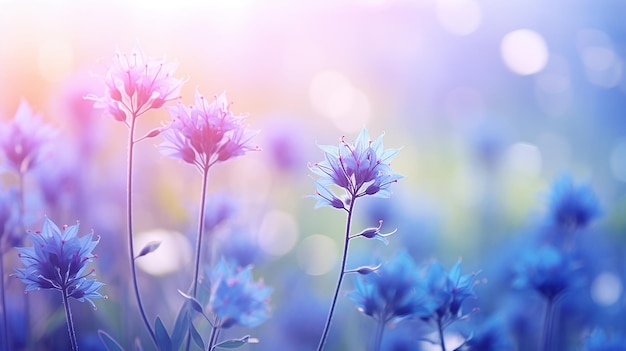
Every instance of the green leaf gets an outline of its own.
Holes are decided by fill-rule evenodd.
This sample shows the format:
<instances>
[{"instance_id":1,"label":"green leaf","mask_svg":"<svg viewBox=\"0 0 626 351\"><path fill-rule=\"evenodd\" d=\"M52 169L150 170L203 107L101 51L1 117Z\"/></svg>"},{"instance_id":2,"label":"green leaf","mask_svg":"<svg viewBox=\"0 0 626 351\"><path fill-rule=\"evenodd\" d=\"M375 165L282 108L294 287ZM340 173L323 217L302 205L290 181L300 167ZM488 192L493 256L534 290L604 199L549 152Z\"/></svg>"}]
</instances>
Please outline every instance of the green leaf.
<instances>
[{"instance_id":1,"label":"green leaf","mask_svg":"<svg viewBox=\"0 0 626 351\"><path fill-rule=\"evenodd\" d=\"M214 348L233 349L238 348L246 344L258 343L260 341L259 340L255 338L251 338L249 334L239 339L232 339L224 341L214 346Z\"/></svg>"},{"instance_id":2,"label":"green leaf","mask_svg":"<svg viewBox=\"0 0 626 351\"><path fill-rule=\"evenodd\" d=\"M102 330L98 330L98 335L102 343L108 351L124 351L124 350L109 334Z\"/></svg>"},{"instance_id":3,"label":"green leaf","mask_svg":"<svg viewBox=\"0 0 626 351\"><path fill-rule=\"evenodd\" d=\"M155 330L157 342L157 346L158 346L160 351L172 351L172 344L169 335L160 318L161 317L157 317L155 324Z\"/></svg>"},{"instance_id":4,"label":"green leaf","mask_svg":"<svg viewBox=\"0 0 626 351\"><path fill-rule=\"evenodd\" d=\"M201 336L193 324L190 324L190 330L191 336L196 345L198 345L203 351L205 348L204 343Z\"/></svg>"},{"instance_id":5,"label":"green leaf","mask_svg":"<svg viewBox=\"0 0 626 351\"><path fill-rule=\"evenodd\" d=\"M151 241L147 243L140 252L135 258L136 259L140 257L144 256L154 251L160 246L161 242L159 241Z\"/></svg>"}]
</instances>

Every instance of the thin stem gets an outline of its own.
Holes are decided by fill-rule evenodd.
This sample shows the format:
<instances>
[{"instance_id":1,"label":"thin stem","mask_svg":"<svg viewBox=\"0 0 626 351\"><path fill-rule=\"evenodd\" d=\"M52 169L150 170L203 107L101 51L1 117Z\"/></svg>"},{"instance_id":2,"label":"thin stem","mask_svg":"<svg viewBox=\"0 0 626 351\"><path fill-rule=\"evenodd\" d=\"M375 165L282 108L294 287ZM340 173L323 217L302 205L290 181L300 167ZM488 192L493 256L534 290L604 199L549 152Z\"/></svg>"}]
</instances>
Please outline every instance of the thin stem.
<instances>
[{"instance_id":1,"label":"thin stem","mask_svg":"<svg viewBox=\"0 0 626 351\"><path fill-rule=\"evenodd\" d=\"M69 304L68 297L66 289L62 289L63 302L65 310L66 320L71 343L73 351L78 351L78 346L74 328L74 325L72 320L72 316Z\"/></svg>"},{"instance_id":2,"label":"thin stem","mask_svg":"<svg viewBox=\"0 0 626 351\"><path fill-rule=\"evenodd\" d=\"M3 261L4 257L2 251L2 245L0 242L0 290L2 294L2 301L1 299L2 307L3 326L4 338L3 336L4 343L3 341L4 346L3 350L9 350L9 337L7 320L6 297L5 298L6 293L4 285L4 266Z\"/></svg>"},{"instance_id":3,"label":"thin stem","mask_svg":"<svg viewBox=\"0 0 626 351\"><path fill-rule=\"evenodd\" d=\"M383 318L378 323L373 346L372 350L375 351L380 351L382 340L383 335L386 324L386 322Z\"/></svg>"},{"instance_id":4,"label":"thin stem","mask_svg":"<svg viewBox=\"0 0 626 351\"><path fill-rule=\"evenodd\" d=\"M207 350L208 351L212 351L214 344L216 340L217 332L219 328L216 325L212 327L212 329L208 345Z\"/></svg>"},{"instance_id":5,"label":"thin stem","mask_svg":"<svg viewBox=\"0 0 626 351\"><path fill-rule=\"evenodd\" d=\"M203 174L201 195L199 215L196 244L196 250L195 261L194 276L192 284L192 295L194 298L197 297L197 290L199 270L200 263L201 257L202 241L204 224L205 204L206 198L206 191L208 180L208 168L203 170Z\"/></svg>"},{"instance_id":6,"label":"thin stem","mask_svg":"<svg viewBox=\"0 0 626 351\"><path fill-rule=\"evenodd\" d=\"M346 234L345 232L342 260L341 269L331 305L325 325L321 339L318 346L317 351L322 351L327 337L339 293L341 285L345 271L347 260L347 256L350 238L350 229L352 216L354 205L356 199L353 198L347 211Z\"/></svg>"},{"instance_id":7,"label":"thin stem","mask_svg":"<svg viewBox=\"0 0 626 351\"><path fill-rule=\"evenodd\" d=\"M149 332L152 339L156 345L156 336L146 315L140 295L137 278L136 268L134 256L133 231L132 212L133 214L132 205L132 179L133 159L134 141L133 143L135 128L135 118L133 118L130 125L128 148L127 183L127 214L128 236L129 255L131 268L131 272L135 296L136 298L141 316L146 327Z\"/></svg>"},{"instance_id":8,"label":"thin stem","mask_svg":"<svg viewBox=\"0 0 626 351\"><path fill-rule=\"evenodd\" d=\"M444 335L443 330L443 326L441 320L441 318L440 317L437 321L438 330L440 343L442 351L446 351Z\"/></svg>"},{"instance_id":9,"label":"thin stem","mask_svg":"<svg viewBox=\"0 0 626 351\"><path fill-rule=\"evenodd\" d=\"M552 338L551 340L552 334L552 323L554 307L554 298L548 298L546 308L546 312L544 320L543 337L543 351L549 351L551 348Z\"/></svg>"}]
</instances>

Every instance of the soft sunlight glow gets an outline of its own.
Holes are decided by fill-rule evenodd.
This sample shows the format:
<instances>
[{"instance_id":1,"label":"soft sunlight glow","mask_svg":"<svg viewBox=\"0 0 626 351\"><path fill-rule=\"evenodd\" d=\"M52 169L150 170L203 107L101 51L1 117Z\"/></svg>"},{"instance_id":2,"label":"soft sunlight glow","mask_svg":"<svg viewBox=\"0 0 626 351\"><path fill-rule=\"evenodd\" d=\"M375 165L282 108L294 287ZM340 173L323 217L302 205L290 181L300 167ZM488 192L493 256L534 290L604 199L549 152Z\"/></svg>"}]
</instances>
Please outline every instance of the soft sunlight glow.
<instances>
[{"instance_id":1,"label":"soft sunlight glow","mask_svg":"<svg viewBox=\"0 0 626 351\"><path fill-rule=\"evenodd\" d=\"M74 52L71 43L67 40L63 38L55 38L47 40L39 48L37 60L40 74L45 80L52 83L57 82L68 76L74 67Z\"/></svg>"},{"instance_id":2,"label":"soft sunlight glow","mask_svg":"<svg viewBox=\"0 0 626 351\"><path fill-rule=\"evenodd\" d=\"M353 132L357 131L365 125L369 119L370 111L369 102L367 96L361 91L355 88L347 77L341 72L330 70L326 70L316 73L310 83L309 94L310 100L313 107L317 113L332 120L339 129L346 132Z\"/></svg>"},{"instance_id":3,"label":"soft sunlight glow","mask_svg":"<svg viewBox=\"0 0 626 351\"><path fill-rule=\"evenodd\" d=\"M508 168L514 173L531 177L535 177L540 175L542 166L542 158L540 150L537 146L527 143L520 143L522 142L513 144L507 151L506 160Z\"/></svg>"},{"instance_id":4,"label":"soft sunlight glow","mask_svg":"<svg viewBox=\"0 0 626 351\"><path fill-rule=\"evenodd\" d=\"M610 306L617 302L622 294L623 288L621 280L613 273L603 272L594 279L591 286L591 298L598 304L604 306Z\"/></svg>"},{"instance_id":5,"label":"soft sunlight glow","mask_svg":"<svg viewBox=\"0 0 626 351\"><path fill-rule=\"evenodd\" d=\"M477 30L480 25L482 17L481 10L478 4L475 0L438 0L436 6L437 16L440 23L444 29L453 34L462 36L470 34Z\"/></svg>"},{"instance_id":6,"label":"soft sunlight glow","mask_svg":"<svg viewBox=\"0 0 626 351\"><path fill-rule=\"evenodd\" d=\"M526 29L519 29L505 35L502 40L500 49L502 58L506 66L513 72L520 75L529 75L537 73L543 69L547 63L549 54L547 46L542 36L534 31Z\"/></svg>"},{"instance_id":7,"label":"soft sunlight glow","mask_svg":"<svg viewBox=\"0 0 626 351\"><path fill-rule=\"evenodd\" d=\"M459 333L451 332L446 332L444 336L446 350L455 350L462 345L465 340ZM439 342L439 337L438 333L434 332L427 335L425 339L436 341L435 343L428 341L422 341L420 344L421 347L420 350L425 351L441 351L441 346Z\"/></svg>"},{"instance_id":8,"label":"soft sunlight glow","mask_svg":"<svg viewBox=\"0 0 626 351\"><path fill-rule=\"evenodd\" d=\"M261 225L258 237L258 242L261 249L268 254L275 256L281 256L286 254L292 250L295 245L299 235L296 221L292 215L286 212L275 210L266 214Z\"/></svg>"},{"instance_id":9,"label":"soft sunlight glow","mask_svg":"<svg viewBox=\"0 0 626 351\"><path fill-rule=\"evenodd\" d=\"M161 245L154 251L137 259L137 266L146 273L157 276L170 274L190 264L192 255L192 249L186 237L182 234L178 232L159 229L137 233L136 234L134 246L135 252L135 256L143 249L146 244L152 241L160 241Z\"/></svg>"},{"instance_id":10,"label":"soft sunlight glow","mask_svg":"<svg viewBox=\"0 0 626 351\"><path fill-rule=\"evenodd\" d=\"M306 273L314 276L323 275L331 271L337 261L338 257L337 247L334 241L328 237L323 235L315 234L306 238L300 243L298 251L298 263L301 269Z\"/></svg>"},{"instance_id":11,"label":"soft sunlight glow","mask_svg":"<svg viewBox=\"0 0 626 351\"><path fill-rule=\"evenodd\" d=\"M614 50L612 41L606 33L595 29L583 29L578 32L577 39L579 52L583 63L585 67L585 71L588 79L591 83L602 87L609 88L616 86L621 81L623 66L616 54Z\"/></svg>"}]
</instances>

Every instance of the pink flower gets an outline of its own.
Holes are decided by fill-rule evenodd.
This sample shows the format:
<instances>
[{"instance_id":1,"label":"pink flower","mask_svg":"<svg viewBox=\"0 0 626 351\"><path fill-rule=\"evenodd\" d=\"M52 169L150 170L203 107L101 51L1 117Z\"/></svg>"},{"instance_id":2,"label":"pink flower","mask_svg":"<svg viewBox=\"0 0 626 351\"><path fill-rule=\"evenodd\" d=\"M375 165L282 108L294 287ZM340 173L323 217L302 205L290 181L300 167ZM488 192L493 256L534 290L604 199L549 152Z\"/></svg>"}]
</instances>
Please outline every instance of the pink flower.
<instances>
[{"instance_id":1,"label":"pink flower","mask_svg":"<svg viewBox=\"0 0 626 351\"><path fill-rule=\"evenodd\" d=\"M104 79L106 85L104 97L88 96L87 98L96 102L93 107L103 109L116 120L128 123L135 118L151 109L161 108L165 102L173 100L179 97L183 80L172 77L177 65L173 63L168 63L163 60L146 57L139 48L135 48L129 56L118 52L114 57L113 63Z\"/></svg>"},{"instance_id":2,"label":"pink flower","mask_svg":"<svg viewBox=\"0 0 626 351\"><path fill-rule=\"evenodd\" d=\"M26 100L22 100L11 123L3 125L0 130L0 147L3 151L10 166L20 173L24 173L36 166L39 160L42 147L53 137L56 131L50 126L43 122L40 115L34 113Z\"/></svg>"},{"instance_id":3,"label":"pink flower","mask_svg":"<svg viewBox=\"0 0 626 351\"><path fill-rule=\"evenodd\" d=\"M180 103L176 106L168 108L173 121L160 133L165 137L165 141L160 145L160 150L164 155L181 159L186 162L195 165L201 170L205 171L214 164L238 156L244 155L246 151L255 150L260 148L250 146L249 141L257 132L248 130L244 124L245 116L236 116L229 110L230 106L224 93L217 97L210 103L196 90L194 105L187 107Z\"/></svg>"}]
</instances>

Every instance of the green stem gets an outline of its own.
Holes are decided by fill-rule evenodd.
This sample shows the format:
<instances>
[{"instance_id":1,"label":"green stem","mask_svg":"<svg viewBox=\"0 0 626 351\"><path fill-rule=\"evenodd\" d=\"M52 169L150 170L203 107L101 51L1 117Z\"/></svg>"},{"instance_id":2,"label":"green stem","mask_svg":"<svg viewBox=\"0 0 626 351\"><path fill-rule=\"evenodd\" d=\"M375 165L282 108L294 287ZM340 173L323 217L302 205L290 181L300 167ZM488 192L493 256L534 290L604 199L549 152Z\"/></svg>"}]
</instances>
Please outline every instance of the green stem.
<instances>
[{"instance_id":1,"label":"green stem","mask_svg":"<svg viewBox=\"0 0 626 351\"><path fill-rule=\"evenodd\" d=\"M74 325L72 320L72 316L69 304L68 297L66 289L62 289L63 302L65 310L66 319L68 328L69 336L73 351L78 351L78 346L74 328Z\"/></svg>"},{"instance_id":2,"label":"green stem","mask_svg":"<svg viewBox=\"0 0 626 351\"><path fill-rule=\"evenodd\" d=\"M192 284L192 295L194 298L197 297L197 287L198 283L199 269L201 257L202 242L204 223L205 206L206 198L206 191L208 180L208 167L202 171L203 173L201 197L199 213L198 227L197 232L195 261L194 276Z\"/></svg>"},{"instance_id":3,"label":"green stem","mask_svg":"<svg viewBox=\"0 0 626 351\"><path fill-rule=\"evenodd\" d=\"M131 273L135 295L141 316L146 327L154 343L156 344L156 336L146 315L141 298L139 290L134 255L133 232L132 197L132 181L133 159L134 142L135 122L135 118L133 118L130 125L129 140L128 144L127 187L127 223L129 254L131 269Z\"/></svg>"},{"instance_id":4,"label":"green stem","mask_svg":"<svg viewBox=\"0 0 626 351\"><path fill-rule=\"evenodd\" d=\"M329 331L341 285L345 271L347 260L347 256L350 238L350 231L351 221L354 205L356 199L354 197L349 205L346 227L346 234L345 232L343 251L341 269L331 305L327 318L323 332L318 346L317 351L322 351Z\"/></svg>"}]
</instances>

